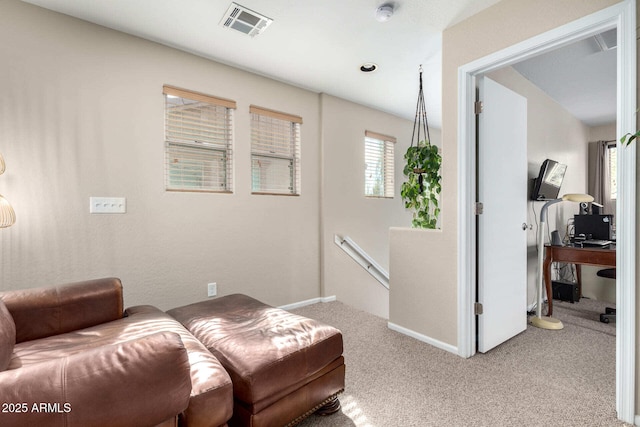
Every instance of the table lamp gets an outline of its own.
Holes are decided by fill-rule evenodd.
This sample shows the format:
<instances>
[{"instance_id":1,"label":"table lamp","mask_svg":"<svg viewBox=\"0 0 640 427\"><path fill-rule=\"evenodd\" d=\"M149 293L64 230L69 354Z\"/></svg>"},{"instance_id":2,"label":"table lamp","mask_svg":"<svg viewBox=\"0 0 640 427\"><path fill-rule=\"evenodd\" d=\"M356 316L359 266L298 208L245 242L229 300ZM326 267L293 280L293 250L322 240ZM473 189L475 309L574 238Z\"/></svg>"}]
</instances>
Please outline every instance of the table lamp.
<instances>
[{"instance_id":1,"label":"table lamp","mask_svg":"<svg viewBox=\"0 0 640 427\"><path fill-rule=\"evenodd\" d=\"M538 271L536 295L536 314L531 321L532 325L543 329L558 330L563 329L563 323L559 320L548 316L542 317L542 310L543 273L544 250L544 226L546 222L548 206L564 201L579 202L591 202L595 199L591 196L586 194L565 194L560 198L547 201L543 206L540 212L540 219L537 244L538 246ZM552 298L552 295L547 295L547 298Z\"/></svg>"}]
</instances>

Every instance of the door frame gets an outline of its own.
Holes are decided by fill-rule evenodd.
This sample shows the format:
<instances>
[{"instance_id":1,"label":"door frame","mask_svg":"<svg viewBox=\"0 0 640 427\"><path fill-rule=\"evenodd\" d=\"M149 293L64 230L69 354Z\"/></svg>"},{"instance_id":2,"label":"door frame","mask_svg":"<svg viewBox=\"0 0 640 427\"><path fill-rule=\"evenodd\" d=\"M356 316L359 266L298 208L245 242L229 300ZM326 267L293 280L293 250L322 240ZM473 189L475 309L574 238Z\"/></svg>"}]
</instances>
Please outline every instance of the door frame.
<instances>
[{"instance_id":1,"label":"door frame","mask_svg":"<svg viewBox=\"0 0 640 427\"><path fill-rule=\"evenodd\" d=\"M473 207L475 202L476 182L475 114L474 109L476 76L516 63L544 52L552 50L612 28L617 28L618 39L617 54L617 102L616 139L629 132L636 132L636 13L635 0L625 0L617 4L464 65L458 69L458 132L457 136L458 198L458 354L463 357L475 355L476 319L473 313L473 306L476 299L476 228ZM617 270L616 293L617 297L616 342L616 409L618 418L633 425L635 416L636 346L635 328L636 322L636 297L635 288L636 266L636 143L618 151L618 200L616 214L617 238Z\"/></svg>"}]
</instances>

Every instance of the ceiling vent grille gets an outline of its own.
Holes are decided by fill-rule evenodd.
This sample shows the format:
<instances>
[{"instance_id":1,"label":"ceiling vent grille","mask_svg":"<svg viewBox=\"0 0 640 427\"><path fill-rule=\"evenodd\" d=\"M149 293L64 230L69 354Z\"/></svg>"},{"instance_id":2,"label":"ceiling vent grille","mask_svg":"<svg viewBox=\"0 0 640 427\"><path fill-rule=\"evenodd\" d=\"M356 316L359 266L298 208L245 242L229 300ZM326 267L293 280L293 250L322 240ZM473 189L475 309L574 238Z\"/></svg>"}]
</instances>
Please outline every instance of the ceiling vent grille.
<instances>
[{"instance_id":1,"label":"ceiling vent grille","mask_svg":"<svg viewBox=\"0 0 640 427\"><path fill-rule=\"evenodd\" d=\"M617 47L617 33L616 29L613 29L600 34L596 34L594 37L599 49L602 51L607 51L613 49Z\"/></svg>"},{"instance_id":2,"label":"ceiling vent grille","mask_svg":"<svg viewBox=\"0 0 640 427\"><path fill-rule=\"evenodd\" d=\"M225 27L236 30L253 37L263 32L273 21L272 19L258 13L236 3L232 3L219 23Z\"/></svg>"}]
</instances>

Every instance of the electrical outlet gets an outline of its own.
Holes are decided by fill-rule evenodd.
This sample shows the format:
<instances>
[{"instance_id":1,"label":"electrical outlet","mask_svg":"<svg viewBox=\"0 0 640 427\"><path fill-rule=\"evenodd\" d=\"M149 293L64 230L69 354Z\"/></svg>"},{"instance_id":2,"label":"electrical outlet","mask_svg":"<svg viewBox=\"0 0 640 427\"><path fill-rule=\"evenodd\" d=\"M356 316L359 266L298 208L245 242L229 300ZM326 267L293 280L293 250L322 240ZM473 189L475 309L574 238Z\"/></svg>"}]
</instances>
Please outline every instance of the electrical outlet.
<instances>
[{"instance_id":1,"label":"electrical outlet","mask_svg":"<svg viewBox=\"0 0 640 427\"><path fill-rule=\"evenodd\" d=\"M209 283L207 288L208 292L208 297L212 297L217 295L217 285L214 281L213 283Z\"/></svg>"}]
</instances>

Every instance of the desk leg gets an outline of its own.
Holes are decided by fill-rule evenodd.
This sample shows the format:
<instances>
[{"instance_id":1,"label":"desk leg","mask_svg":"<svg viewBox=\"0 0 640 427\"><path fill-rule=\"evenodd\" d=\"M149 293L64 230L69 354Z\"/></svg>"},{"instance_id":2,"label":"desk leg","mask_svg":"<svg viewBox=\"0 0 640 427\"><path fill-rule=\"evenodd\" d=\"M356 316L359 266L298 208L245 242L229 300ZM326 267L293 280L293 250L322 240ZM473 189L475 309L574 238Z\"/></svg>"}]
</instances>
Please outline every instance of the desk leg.
<instances>
[{"instance_id":1,"label":"desk leg","mask_svg":"<svg viewBox=\"0 0 640 427\"><path fill-rule=\"evenodd\" d=\"M579 264L575 264L576 271L576 275L578 288L578 294L579 298L582 298L582 294L581 277L581 265Z\"/></svg>"},{"instance_id":2,"label":"desk leg","mask_svg":"<svg viewBox=\"0 0 640 427\"><path fill-rule=\"evenodd\" d=\"M551 265L553 261L551 251L546 249L545 257L543 265L543 275L547 298L548 300L548 312L547 316L552 316L553 312L553 305L552 301L553 299L551 285Z\"/></svg>"}]
</instances>

